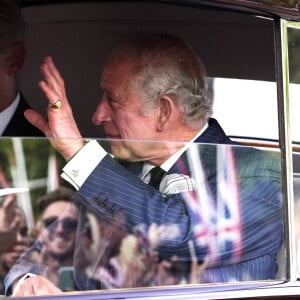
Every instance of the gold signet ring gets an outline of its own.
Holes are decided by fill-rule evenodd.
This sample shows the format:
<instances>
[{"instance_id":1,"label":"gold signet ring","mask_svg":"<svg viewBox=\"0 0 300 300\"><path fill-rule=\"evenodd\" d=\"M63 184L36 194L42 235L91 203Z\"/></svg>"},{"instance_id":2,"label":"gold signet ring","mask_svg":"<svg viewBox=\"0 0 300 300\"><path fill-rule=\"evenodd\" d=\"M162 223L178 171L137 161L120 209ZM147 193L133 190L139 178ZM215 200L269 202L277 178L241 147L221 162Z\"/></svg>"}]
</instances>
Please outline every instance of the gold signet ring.
<instances>
[{"instance_id":1,"label":"gold signet ring","mask_svg":"<svg viewBox=\"0 0 300 300\"><path fill-rule=\"evenodd\" d=\"M48 103L48 108L57 109L61 109L62 105L62 104L61 100L57 100L56 102L52 104L53 103Z\"/></svg>"}]
</instances>

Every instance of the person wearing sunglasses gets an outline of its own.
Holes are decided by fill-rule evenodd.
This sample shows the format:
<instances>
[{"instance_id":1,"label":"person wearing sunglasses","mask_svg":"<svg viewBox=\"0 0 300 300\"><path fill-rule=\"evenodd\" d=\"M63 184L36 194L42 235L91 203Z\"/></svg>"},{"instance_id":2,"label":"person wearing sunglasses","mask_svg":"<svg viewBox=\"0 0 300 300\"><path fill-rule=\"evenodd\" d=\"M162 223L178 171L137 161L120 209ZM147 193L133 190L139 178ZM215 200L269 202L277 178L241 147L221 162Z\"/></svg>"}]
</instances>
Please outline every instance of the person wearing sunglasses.
<instances>
[{"instance_id":1,"label":"person wearing sunglasses","mask_svg":"<svg viewBox=\"0 0 300 300\"><path fill-rule=\"evenodd\" d=\"M73 277L74 261L74 255L80 255L82 262L85 256L88 259L89 250L93 242L89 223L86 212L73 198L75 192L70 188L60 187L55 190L39 198L37 202L38 206L39 219L36 226L37 238L32 247L22 255L15 265L14 268L16 276L20 279L33 276L41 275L46 277L57 291L72 291L78 289L76 281L81 280L93 285L94 288L98 287L98 282L86 280L84 273L80 273L76 279Z\"/></svg>"},{"instance_id":2,"label":"person wearing sunglasses","mask_svg":"<svg viewBox=\"0 0 300 300\"><path fill-rule=\"evenodd\" d=\"M72 202L73 191L62 187L41 197L38 202L38 207L40 218L38 225L38 229L40 233L40 238L42 241L45 249L44 251L50 260L50 257L61 266L64 265L72 265L74 246L75 242L77 225L78 225L79 211L78 207Z\"/></svg>"},{"instance_id":3,"label":"person wearing sunglasses","mask_svg":"<svg viewBox=\"0 0 300 300\"><path fill-rule=\"evenodd\" d=\"M61 187L39 198L38 203L38 207L40 218L38 225L39 236L38 240L42 243L42 248L37 258L33 258L33 261L37 261L40 266L45 266L47 270L46 275L49 280L63 291L68 291L79 290L76 281L90 282L98 286L98 282L85 281L85 268L75 279L73 275L74 267L74 259L75 255L80 255L81 260L88 262L89 251L93 241L90 227L86 212L83 207L79 206L73 197L75 193L71 188Z\"/></svg>"}]
</instances>

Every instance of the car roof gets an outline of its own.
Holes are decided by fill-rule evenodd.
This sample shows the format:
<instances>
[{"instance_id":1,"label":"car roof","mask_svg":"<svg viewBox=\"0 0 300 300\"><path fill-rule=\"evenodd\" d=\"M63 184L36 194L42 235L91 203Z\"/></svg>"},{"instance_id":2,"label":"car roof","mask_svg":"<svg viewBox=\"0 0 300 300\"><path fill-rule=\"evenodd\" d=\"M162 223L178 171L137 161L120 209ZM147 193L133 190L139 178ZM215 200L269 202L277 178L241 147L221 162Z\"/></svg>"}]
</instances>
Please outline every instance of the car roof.
<instances>
[{"instance_id":1,"label":"car roof","mask_svg":"<svg viewBox=\"0 0 300 300\"><path fill-rule=\"evenodd\" d=\"M229 7L232 9L235 5L235 9L248 10L256 10L277 16L287 20L296 21L300 21L300 4L298 0L157 0L153 2L175 3L187 5L207 5L211 6L215 4L221 5L225 7ZM38 5L59 3L78 2L86 2L82 0L19 0L20 6ZM106 2L108 1L95 0L89 2ZM133 1L127 1L130 2L135 2Z\"/></svg>"},{"instance_id":2,"label":"car roof","mask_svg":"<svg viewBox=\"0 0 300 300\"><path fill-rule=\"evenodd\" d=\"M232 5L237 5L243 7L251 8L255 9L276 15L282 18L289 20L300 20L300 4L298 0L250 0L252 1L246 0L214 0L214 2L223 4Z\"/></svg>"}]
</instances>

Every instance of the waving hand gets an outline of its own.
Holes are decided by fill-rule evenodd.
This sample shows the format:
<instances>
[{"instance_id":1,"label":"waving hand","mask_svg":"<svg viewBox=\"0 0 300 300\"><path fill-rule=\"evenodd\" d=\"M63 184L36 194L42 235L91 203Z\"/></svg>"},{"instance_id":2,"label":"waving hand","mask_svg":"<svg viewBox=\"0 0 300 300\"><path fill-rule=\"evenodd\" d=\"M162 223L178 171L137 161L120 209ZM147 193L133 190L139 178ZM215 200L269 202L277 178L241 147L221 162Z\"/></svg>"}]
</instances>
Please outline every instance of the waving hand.
<instances>
[{"instance_id":1,"label":"waving hand","mask_svg":"<svg viewBox=\"0 0 300 300\"><path fill-rule=\"evenodd\" d=\"M28 120L31 123L42 131L54 147L68 161L76 152L80 150L84 143L73 116L72 110L67 97L63 79L50 56L44 58L44 60L41 66L41 72L44 79L39 82L39 86L48 100L48 109L47 113L48 119L46 119L39 113L31 109L25 112L25 116Z\"/></svg>"}]
</instances>

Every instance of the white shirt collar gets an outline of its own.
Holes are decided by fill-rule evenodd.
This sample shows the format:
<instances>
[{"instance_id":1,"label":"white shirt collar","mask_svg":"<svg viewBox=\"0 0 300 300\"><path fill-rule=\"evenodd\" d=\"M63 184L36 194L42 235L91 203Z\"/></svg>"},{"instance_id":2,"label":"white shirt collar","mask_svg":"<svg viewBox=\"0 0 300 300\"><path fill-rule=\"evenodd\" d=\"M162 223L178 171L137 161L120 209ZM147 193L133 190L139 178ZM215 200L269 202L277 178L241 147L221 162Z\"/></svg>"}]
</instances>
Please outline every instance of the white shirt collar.
<instances>
[{"instance_id":1,"label":"white shirt collar","mask_svg":"<svg viewBox=\"0 0 300 300\"><path fill-rule=\"evenodd\" d=\"M15 99L6 109L1 112L0 113L0 135L1 137L3 133L14 114L20 101L20 94L18 93Z\"/></svg>"},{"instance_id":2,"label":"white shirt collar","mask_svg":"<svg viewBox=\"0 0 300 300\"><path fill-rule=\"evenodd\" d=\"M169 158L160 166L163 170L167 172L174 164L179 158L186 150L190 145L192 143L200 136L201 136L204 131L208 128L208 123L206 123L204 127L188 142L178 151L175 153ZM147 182L147 176L152 168L154 167L153 165L148 163L144 163L143 168L141 174L141 179L145 182Z\"/></svg>"}]
</instances>

